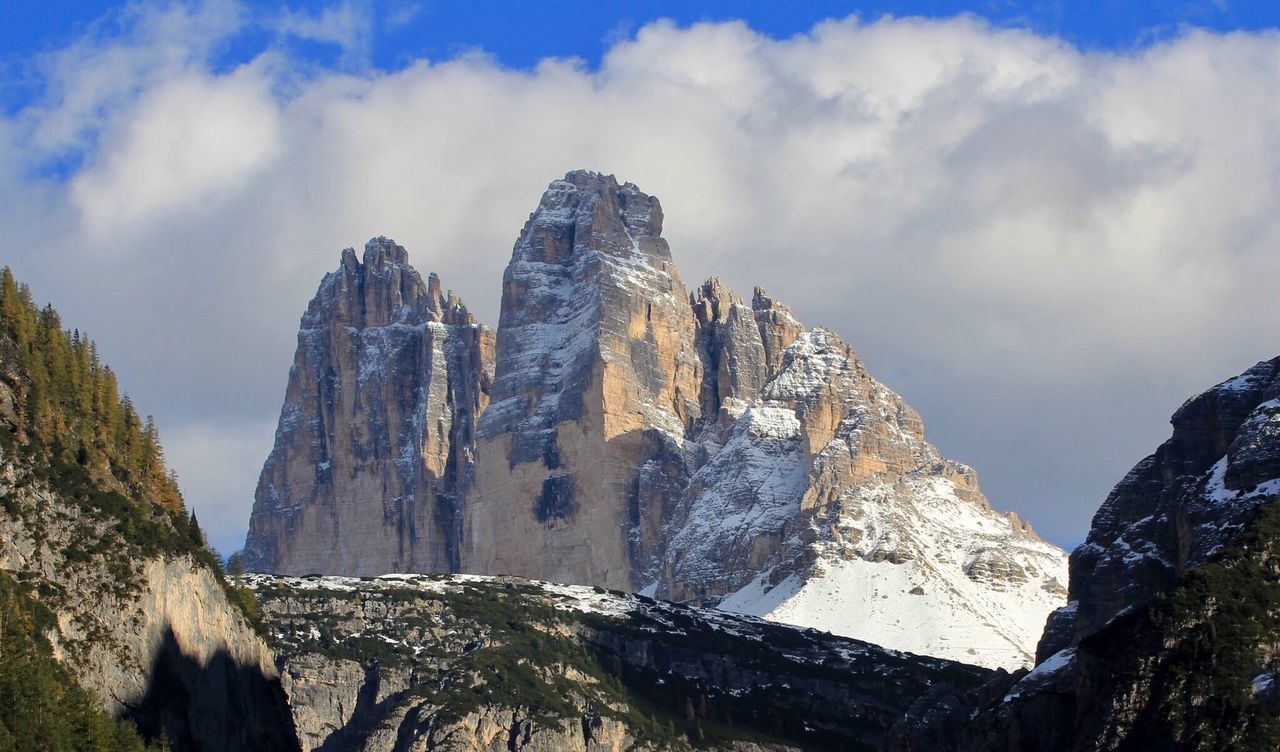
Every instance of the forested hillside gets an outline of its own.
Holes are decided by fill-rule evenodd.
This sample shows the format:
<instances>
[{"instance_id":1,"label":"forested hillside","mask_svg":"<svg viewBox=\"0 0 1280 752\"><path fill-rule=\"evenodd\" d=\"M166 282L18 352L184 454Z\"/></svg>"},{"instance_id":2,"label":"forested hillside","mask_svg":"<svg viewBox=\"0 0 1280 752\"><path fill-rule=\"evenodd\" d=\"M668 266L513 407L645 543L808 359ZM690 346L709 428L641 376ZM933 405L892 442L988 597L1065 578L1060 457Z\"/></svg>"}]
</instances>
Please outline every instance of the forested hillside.
<instances>
[{"instance_id":1,"label":"forested hillside","mask_svg":"<svg viewBox=\"0 0 1280 752\"><path fill-rule=\"evenodd\" d=\"M4 367L6 380L15 388L17 407L10 428L20 445L36 445L56 461L81 465L97 481L111 480L126 494L150 501L173 516L183 512L183 501L174 475L166 470L158 432L151 416L142 421L128 396L120 394L115 373L100 360L96 344L76 330L66 330L53 306L37 307L27 285L17 283L7 266L0 274L0 362Z\"/></svg>"},{"instance_id":2,"label":"forested hillside","mask_svg":"<svg viewBox=\"0 0 1280 752\"><path fill-rule=\"evenodd\" d=\"M132 723L113 720L99 705L95 697L78 685L67 670L55 660L46 633L54 627L54 615L31 597L7 572L0 571L0 752L93 750L99 752L141 750L145 748Z\"/></svg>"},{"instance_id":3,"label":"forested hillside","mask_svg":"<svg viewBox=\"0 0 1280 752\"><path fill-rule=\"evenodd\" d=\"M78 330L66 330L52 306L38 307L29 289L6 268L0 271L0 750L108 750L141 748L144 742L174 749L296 749L291 722L269 651L252 629L253 596L230 587L196 520L186 508L175 477L167 468L154 420L142 419L92 341Z\"/></svg>"}]
</instances>

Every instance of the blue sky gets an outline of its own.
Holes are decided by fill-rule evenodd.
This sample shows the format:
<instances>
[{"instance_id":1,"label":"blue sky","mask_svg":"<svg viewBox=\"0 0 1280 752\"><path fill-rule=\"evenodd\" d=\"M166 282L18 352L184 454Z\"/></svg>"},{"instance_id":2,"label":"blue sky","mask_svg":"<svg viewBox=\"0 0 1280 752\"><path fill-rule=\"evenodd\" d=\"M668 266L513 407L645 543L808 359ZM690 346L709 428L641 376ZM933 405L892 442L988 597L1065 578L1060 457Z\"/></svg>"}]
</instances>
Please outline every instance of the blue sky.
<instances>
[{"instance_id":1,"label":"blue sky","mask_svg":"<svg viewBox=\"0 0 1280 752\"><path fill-rule=\"evenodd\" d=\"M334 0L293 4L206 0L132 4L0 1L0 260L95 339L140 408L155 415L186 495L221 550L240 546L258 473L270 448L302 310L343 249L384 234L405 245L420 272L436 271L485 323L496 324L502 272L521 224L549 181L576 167L612 172L662 199L665 235L688 286L715 274L741 292L763 283L807 324L831 327L857 350L871 372L914 405L943 454L975 466L995 508L1016 511L1055 544L1077 544L1110 486L1168 435L1168 417L1185 398L1279 352L1280 230L1280 3L1206 2L526 3Z\"/></svg>"},{"instance_id":2,"label":"blue sky","mask_svg":"<svg viewBox=\"0 0 1280 752\"><path fill-rule=\"evenodd\" d=\"M546 2L496 2L492 0L373 0L357 3L373 10L377 28L369 63L380 69L396 69L412 58L445 59L469 49L484 49L505 65L518 68L530 67L545 57L579 57L594 66L613 41L658 18L670 18L685 26L700 21L745 20L752 28L778 38L805 32L820 20L857 14L867 21L885 15L943 17L969 12L1001 26L1029 29L1089 49L1122 50L1174 35L1187 25L1220 31L1265 29L1280 25L1280 3L1263 0L1174 0L1170 2L1117 0L948 2L939 0L766 2L679 2L668 0L641 3L595 2L588 0L550 0ZM7 0L0 4L0 49L7 64L17 64L35 54L64 46L124 5L100 0ZM223 63L242 62L258 52L266 33L248 31L227 42ZM313 2L253 2L257 12L316 11L331 3ZM319 61L332 62L337 54L331 45L315 44L300 51Z\"/></svg>"}]
</instances>

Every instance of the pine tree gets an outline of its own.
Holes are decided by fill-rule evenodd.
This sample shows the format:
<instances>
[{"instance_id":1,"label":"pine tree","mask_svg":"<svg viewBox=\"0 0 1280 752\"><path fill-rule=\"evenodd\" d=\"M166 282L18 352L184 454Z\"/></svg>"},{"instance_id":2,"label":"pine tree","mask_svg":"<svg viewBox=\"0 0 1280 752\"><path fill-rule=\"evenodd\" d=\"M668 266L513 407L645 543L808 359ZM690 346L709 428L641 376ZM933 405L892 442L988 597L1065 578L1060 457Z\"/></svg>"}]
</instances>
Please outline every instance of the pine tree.
<instances>
[{"instance_id":1,"label":"pine tree","mask_svg":"<svg viewBox=\"0 0 1280 752\"><path fill-rule=\"evenodd\" d=\"M203 548L206 544L206 539L203 532L200 527L194 510L192 510L189 519L187 529L189 539L196 547Z\"/></svg>"}]
</instances>

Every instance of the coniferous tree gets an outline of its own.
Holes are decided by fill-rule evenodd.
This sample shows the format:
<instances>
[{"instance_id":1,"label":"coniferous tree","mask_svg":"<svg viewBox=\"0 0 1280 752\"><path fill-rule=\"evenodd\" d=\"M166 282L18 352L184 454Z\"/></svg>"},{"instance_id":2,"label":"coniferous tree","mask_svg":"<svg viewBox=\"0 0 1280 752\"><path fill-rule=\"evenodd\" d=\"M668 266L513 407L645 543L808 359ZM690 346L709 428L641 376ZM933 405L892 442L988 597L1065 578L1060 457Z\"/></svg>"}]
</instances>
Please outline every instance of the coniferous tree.
<instances>
[{"instance_id":1,"label":"coniferous tree","mask_svg":"<svg viewBox=\"0 0 1280 752\"><path fill-rule=\"evenodd\" d=\"M59 314L50 306L36 307L28 287L18 282L6 266L0 270L0 357L11 357L23 377L17 392L20 422L15 431L28 439L34 439L60 461L80 464L99 478L112 477L128 495L142 497L173 515L184 515L185 509L176 479L166 468L158 430L153 418L141 421L129 395L120 395L114 371L102 364L96 344L78 330L64 331Z\"/></svg>"}]
</instances>

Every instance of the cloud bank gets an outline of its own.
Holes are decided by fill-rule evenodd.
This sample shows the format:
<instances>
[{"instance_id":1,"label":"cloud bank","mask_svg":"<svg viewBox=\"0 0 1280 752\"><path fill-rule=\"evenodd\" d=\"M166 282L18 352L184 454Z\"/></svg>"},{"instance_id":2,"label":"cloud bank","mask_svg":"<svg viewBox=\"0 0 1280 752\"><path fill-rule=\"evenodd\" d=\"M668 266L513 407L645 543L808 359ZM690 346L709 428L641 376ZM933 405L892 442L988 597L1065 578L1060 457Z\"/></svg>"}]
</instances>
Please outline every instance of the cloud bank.
<instances>
[{"instance_id":1,"label":"cloud bank","mask_svg":"<svg viewBox=\"0 0 1280 752\"><path fill-rule=\"evenodd\" d=\"M1183 398L1280 351L1280 251L1280 34L1194 31L1121 54L1082 51L1057 39L989 26L978 18L831 20L796 38L771 39L740 23L647 25L613 44L596 70L572 59L544 61L532 70L508 70L480 51L385 71L360 64L377 29L366 5L340 4L320 15L263 18L230 1L131 7L27 67L43 95L0 120L0 224L6 264L96 339L141 408L155 414L186 492L219 549L238 549L286 380L299 316L323 273L336 266L340 249L383 233L406 245L419 271L436 271L488 324L496 323L501 274L517 232L548 181L575 167L611 172L662 198L666 233L688 285L714 273L742 291L761 283L809 324L833 327L860 352L872 372L916 405L944 453L975 466L995 506L1015 510L1061 546L1076 543L1111 484L1167 434L1167 417ZM341 45L340 61L328 67L290 53L291 36ZM261 49L230 66L218 57L229 40L249 29L268 32Z\"/></svg>"}]
</instances>

